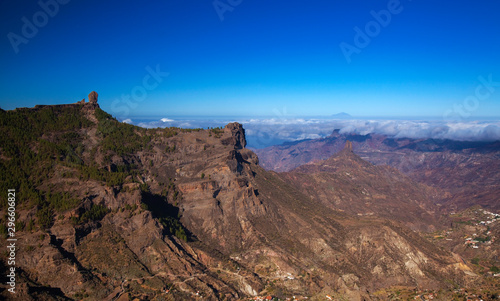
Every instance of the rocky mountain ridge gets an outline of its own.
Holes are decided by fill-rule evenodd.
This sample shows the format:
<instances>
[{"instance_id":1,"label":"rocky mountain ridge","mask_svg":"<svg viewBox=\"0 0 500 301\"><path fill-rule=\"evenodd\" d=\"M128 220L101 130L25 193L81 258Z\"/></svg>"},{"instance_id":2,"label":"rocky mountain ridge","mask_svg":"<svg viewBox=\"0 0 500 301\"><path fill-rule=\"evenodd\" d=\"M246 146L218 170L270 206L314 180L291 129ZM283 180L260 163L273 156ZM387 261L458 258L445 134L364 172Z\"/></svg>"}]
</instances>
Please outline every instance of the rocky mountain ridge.
<instances>
[{"instance_id":1,"label":"rocky mountain ridge","mask_svg":"<svg viewBox=\"0 0 500 301\"><path fill-rule=\"evenodd\" d=\"M495 210L500 210L500 204L497 197L500 192L500 177L495 171L500 168L500 142L477 142L429 139L394 138L376 134L361 135L355 134L340 134L338 130L334 130L332 134L327 138L295 142L267 148L255 150L263 167L269 170L280 171L289 171L301 165L319 160L324 160L341 150L347 140L352 141L354 152L363 159L377 165L388 165L394 167L415 181L441 190L441 208L450 212L458 210L462 210L474 205L478 205Z\"/></svg>"},{"instance_id":2,"label":"rocky mountain ridge","mask_svg":"<svg viewBox=\"0 0 500 301\"><path fill-rule=\"evenodd\" d=\"M201 298L207 300L238 300L269 295L281 298L299 296L321 299L327 294L351 300L378 300L383 290L395 287L451 290L455 286L467 287L481 281L460 258L435 246L399 222L379 216L363 217L339 211L308 195L279 175L261 168L256 154L247 149L244 130L240 124L234 123L215 129L144 129L118 122L93 103L80 103L75 105L51 106L0 112L1 141L0 164L11 176L2 178L2 188L14 187L18 193L18 228L19 250L16 261L18 295L27 300L122 300L132 298L143 300L181 300ZM345 160L338 156L338 164L347 166L355 163L369 169L372 165L358 158ZM4 285L0 294L6 298L11 298ZM6 258L2 257L1 273L5 274ZM2 211L6 211L6 200L1 197Z\"/></svg>"}]
</instances>

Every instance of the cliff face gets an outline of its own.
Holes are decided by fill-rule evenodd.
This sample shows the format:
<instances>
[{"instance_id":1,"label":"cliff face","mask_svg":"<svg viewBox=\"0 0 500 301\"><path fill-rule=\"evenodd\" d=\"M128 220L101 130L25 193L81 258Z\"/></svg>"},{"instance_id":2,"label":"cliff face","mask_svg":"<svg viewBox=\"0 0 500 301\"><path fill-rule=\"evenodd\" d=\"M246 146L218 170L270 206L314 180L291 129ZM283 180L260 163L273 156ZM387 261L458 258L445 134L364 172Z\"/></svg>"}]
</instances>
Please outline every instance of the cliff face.
<instances>
[{"instance_id":1,"label":"cliff face","mask_svg":"<svg viewBox=\"0 0 500 301\"><path fill-rule=\"evenodd\" d=\"M85 103L66 107L42 107L14 112L2 112L2 141L13 140L1 150L0 158L4 168L14 171L20 165L19 181L7 182L20 191L19 220L27 225L18 231L20 249L16 263L19 270L18 287L20 295L27 300L66 298L113 299L124 298L188 300L201 295L206 300L236 300L258 295L293 296L318 296L330 293L356 300L371 299L376 290L393 286L447 288L446 280L462 284L468 283L467 266L458 264L452 255L437 248L400 224L378 217L362 218L341 212L315 197L310 197L298 185L260 167L256 155L247 149L244 131L240 124L232 123L221 129L200 130L164 129L143 129L119 123L97 107ZM334 158L340 167L370 168L371 164L353 157L348 146L344 153ZM24 129L27 134L17 141L11 139Z\"/></svg>"},{"instance_id":2,"label":"cliff face","mask_svg":"<svg viewBox=\"0 0 500 301\"><path fill-rule=\"evenodd\" d=\"M10 185L19 191L18 215L24 229L18 229L19 249L16 262L18 270L17 288L20 299L33 300L71 297L78 299L87 296L93 300L99 300L134 297L150 299L164 295L180 300L192 299L197 293L208 299L237 299L259 292L264 287L261 279L247 270L242 270L225 250L233 249L242 244L242 230L234 227L248 215L258 214L266 208L258 204L251 185L245 181L246 165L256 161L256 156L244 149L245 139L241 125L233 124L221 130L194 131L177 129L157 130L145 130L117 122L99 108L96 102L72 105L41 106L2 113L2 142L11 141L7 148L0 149L3 167L24 171ZM11 138L19 132L27 134L15 141ZM22 179L21 185L16 187L16 181ZM9 298L10 294L4 291L3 296ZM223 231L234 228L233 233Z\"/></svg>"},{"instance_id":3,"label":"cliff face","mask_svg":"<svg viewBox=\"0 0 500 301\"><path fill-rule=\"evenodd\" d=\"M249 225L251 219L264 215L269 208L259 200L257 189L252 182L253 174L251 167L256 165L257 158L253 152L243 148L246 143L242 125L233 123L226 126L220 138L207 137L206 131L191 134L195 142L186 146L185 139L180 137L174 140L180 152L184 154L181 162L176 168L176 180L177 186L182 195L182 200L178 202L182 213L182 221L200 240L208 242L227 254L230 250L237 250L255 243L255 238ZM199 149L193 152L187 149ZM177 166L177 160L172 163ZM162 174L161 168L157 171Z\"/></svg>"}]
</instances>

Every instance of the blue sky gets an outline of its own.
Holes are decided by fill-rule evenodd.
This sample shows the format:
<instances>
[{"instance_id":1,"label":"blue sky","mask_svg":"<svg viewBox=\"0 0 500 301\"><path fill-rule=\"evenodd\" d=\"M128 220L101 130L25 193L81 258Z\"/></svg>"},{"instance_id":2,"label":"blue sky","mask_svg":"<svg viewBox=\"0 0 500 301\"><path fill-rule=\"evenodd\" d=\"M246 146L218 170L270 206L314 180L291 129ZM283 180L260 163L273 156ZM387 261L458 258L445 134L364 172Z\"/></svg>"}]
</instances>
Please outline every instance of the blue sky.
<instances>
[{"instance_id":1,"label":"blue sky","mask_svg":"<svg viewBox=\"0 0 500 301\"><path fill-rule=\"evenodd\" d=\"M4 109L73 102L86 98L91 90L99 92L99 103L103 109L122 119L139 116L275 116L284 111L293 116L326 116L346 111L353 116L451 116L467 118L496 117L500 115L500 2L492 0L478 1L431 1L421 0L359 1L355 0L319 1L204 0L110 1L43 0L52 17L35 1L7 1L0 2L0 65L0 106ZM369 38L356 46L356 27ZM346 57L339 45L348 45L358 49ZM34 26L36 33L30 32L26 20ZM381 15L383 25L373 16Z\"/></svg>"}]
</instances>

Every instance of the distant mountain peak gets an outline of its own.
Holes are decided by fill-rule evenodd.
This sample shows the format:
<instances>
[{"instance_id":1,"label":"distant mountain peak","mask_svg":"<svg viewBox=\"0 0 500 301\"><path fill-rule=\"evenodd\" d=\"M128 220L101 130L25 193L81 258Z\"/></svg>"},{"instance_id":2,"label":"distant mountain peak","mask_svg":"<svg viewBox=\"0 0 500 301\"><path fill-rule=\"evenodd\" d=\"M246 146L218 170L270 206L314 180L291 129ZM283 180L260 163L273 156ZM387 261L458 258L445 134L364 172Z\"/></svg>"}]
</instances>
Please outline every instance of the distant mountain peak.
<instances>
[{"instance_id":1,"label":"distant mountain peak","mask_svg":"<svg viewBox=\"0 0 500 301\"><path fill-rule=\"evenodd\" d=\"M333 114L331 117L334 119L351 119L353 118L350 114L343 112L339 112L341 113Z\"/></svg>"}]
</instances>

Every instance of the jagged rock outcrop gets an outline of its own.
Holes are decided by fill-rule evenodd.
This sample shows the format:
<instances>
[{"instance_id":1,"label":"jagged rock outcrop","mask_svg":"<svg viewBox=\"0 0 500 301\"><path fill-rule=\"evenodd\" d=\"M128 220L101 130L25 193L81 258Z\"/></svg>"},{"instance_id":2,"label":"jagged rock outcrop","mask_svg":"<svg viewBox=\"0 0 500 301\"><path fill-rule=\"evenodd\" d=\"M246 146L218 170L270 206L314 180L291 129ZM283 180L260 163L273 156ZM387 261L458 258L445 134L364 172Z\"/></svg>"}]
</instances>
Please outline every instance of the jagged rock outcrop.
<instances>
[{"instance_id":1,"label":"jagged rock outcrop","mask_svg":"<svg viewBox=\"0 0 500 301\"><path fill-rule=\"evenodd\" d=\"M238 123L234 122L229 124L225 126L224 131L225 133L230 134L230 137L228 138L223 139L222 142L225 145L233 145L235 149L241 149L245 147L246 143L245 132L242 125Z\"/></svg>"},{"instance_id":2,"label":"jagged rock outcrop","mask_svg":"<svg viewBox=\"0 0 500 301\"><path fill-rule=\"evenodd\" d=\"M90 92L88 96L89 100L89 103L93 104L97 104L98 96L97 92L93 91L91 92Z\"/></svg>"},{"instance_id":3,"label":"jagged rock outcrop","mask_svg":"<svg viewBox=\"0 0 500 301\"><path fill-rule=\"evenodd\" d=\"M353 152L352 142L348 140L347 140L343 150L346 152Z\"/></svg>"}]
</instances>

